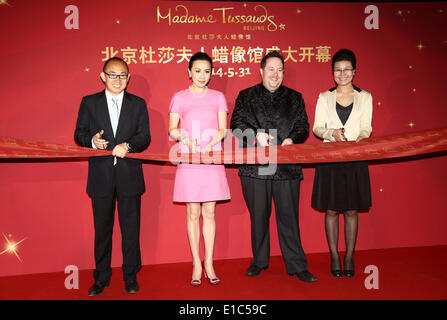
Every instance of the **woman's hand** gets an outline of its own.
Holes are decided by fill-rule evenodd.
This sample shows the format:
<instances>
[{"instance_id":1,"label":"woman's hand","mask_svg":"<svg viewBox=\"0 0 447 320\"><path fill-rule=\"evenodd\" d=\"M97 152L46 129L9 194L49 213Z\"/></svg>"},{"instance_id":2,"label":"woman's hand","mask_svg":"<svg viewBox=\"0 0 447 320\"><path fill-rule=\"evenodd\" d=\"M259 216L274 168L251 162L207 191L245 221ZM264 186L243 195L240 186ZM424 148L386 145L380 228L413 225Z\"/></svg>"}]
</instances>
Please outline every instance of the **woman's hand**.
<instances>
[{"instance_id":1,"label":"woman's hand","mask_svg":"<svg viewBox=\"0 0 447 320\"><path fill-rule=\"evenodd\" d=\"M181 142L188 147L190 152L192 153L196 153L199 145L196 139L191 139L188 137L186 137L182 139Z\"/></svg>"},{"instance_id":2,"label":"woman's hand","mask_svg":"<svg viewBox=\"0 0 447 320\"><path fill-rule=\"evenodd\" d=\"M337 141L347 141L346 137L344 135L344 130L345 132L344 128L340 128L342 129L335 129L332 134L332 135L336 140Z\"/></svg>"},{"instance_id":3,"label":"woman's hand","mask_svg":"<svg viewBox=\"0 0 447 320\"><path fill-rule=\"evenodd\" d=\"M356 140L357 143L366 138L366 137L359 136Z\"/></svg>"},{"instance_id":4,"label":"woman's hand","mask_svg":"<svg viewBox=\"0 0 447 320\"><path fill-rule=\"evenodd\" d=\"M203 154L208 153L212 151L212 145L208 143L203 149L202 152Z\"/></svg>"}]
</instances>

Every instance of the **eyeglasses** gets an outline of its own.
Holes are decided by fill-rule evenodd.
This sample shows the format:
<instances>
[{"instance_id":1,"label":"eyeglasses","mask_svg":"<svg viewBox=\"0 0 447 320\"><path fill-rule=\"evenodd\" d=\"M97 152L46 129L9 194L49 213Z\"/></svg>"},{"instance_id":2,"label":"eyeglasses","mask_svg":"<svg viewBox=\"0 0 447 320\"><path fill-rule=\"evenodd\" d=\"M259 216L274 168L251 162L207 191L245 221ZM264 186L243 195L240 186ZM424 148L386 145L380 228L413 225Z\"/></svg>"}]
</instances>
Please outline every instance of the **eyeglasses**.
<instances>
[{"instance_id":1,"label":"eyeglasses","mask_svg":"<svg viewBox=\"0 0 447 320\"><path fill-rule=\"evenodd\" d=\"M104 72L109 78L113 80L118 78L118 77L122 80L127 80L129 75L127 74L120 74L120 75L113 73L109 74Z\"/></svg>"},{"instance_id":2,"label":"eyeglasses","mask_svg":"<svg viewBox=\"0 0 447 320\"><path fill-rule=\"evenodd\" d=\"M348 68L350 69L336 69L332 72L334 72L334 74L339 75L344 73L348 75L352 74L353 70L354 69Z\"/></svg>"}]
</instances>

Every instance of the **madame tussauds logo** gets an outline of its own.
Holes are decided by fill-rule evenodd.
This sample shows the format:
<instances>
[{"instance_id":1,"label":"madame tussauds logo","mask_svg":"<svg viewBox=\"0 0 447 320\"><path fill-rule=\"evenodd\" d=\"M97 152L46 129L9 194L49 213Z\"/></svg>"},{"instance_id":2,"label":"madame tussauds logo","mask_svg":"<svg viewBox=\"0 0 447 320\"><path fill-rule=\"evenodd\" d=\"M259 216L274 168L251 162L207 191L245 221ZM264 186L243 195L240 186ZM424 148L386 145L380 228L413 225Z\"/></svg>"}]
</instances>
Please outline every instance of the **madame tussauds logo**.
<instances>
[{"instance_id":1,"label":"madame tussauds logo","mask_svg":"<svg viewBox=\"0 0 447 320\"><path fill-rule=\"evenodd\" d=\"M277 25L274 21L274 16L268 14L268 11L266 7L262 5L257 5L253 7L253 14L234 14L235 7L213 8L209 14L202 15L194 14L184 5L177 5L173 10L170 8L166 11L161 12L160 6L157 6L157 24L167 20L169 26L176 24L212 24L216 23L227 24L240 24L244 25L257 24L267 24L267 30L272 32L278 29Z\"/></svg>"}]
</instances>

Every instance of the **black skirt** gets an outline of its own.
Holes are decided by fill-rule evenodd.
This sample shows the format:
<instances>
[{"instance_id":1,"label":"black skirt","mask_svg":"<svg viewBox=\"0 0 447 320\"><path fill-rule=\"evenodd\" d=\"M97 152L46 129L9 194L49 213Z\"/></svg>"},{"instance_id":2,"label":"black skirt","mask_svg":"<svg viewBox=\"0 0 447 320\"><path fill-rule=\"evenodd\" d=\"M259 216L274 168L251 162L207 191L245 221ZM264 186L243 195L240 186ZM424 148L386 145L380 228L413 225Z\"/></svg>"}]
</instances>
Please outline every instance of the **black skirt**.
<instances>
[{"instance_id":1,"label":"black skirt","mask_svg":"<svg viewBox=\"0 0 447 320\"><path fill-rule=\"evenodd\" d=\"M316 166L311 205L315 209L323 211L330 210L338 211L355 210L367 210L371 205L371 191L368 165L368 161L359 161L357 162L347 162L320 164Z\"/></svg>"}]
</instances>

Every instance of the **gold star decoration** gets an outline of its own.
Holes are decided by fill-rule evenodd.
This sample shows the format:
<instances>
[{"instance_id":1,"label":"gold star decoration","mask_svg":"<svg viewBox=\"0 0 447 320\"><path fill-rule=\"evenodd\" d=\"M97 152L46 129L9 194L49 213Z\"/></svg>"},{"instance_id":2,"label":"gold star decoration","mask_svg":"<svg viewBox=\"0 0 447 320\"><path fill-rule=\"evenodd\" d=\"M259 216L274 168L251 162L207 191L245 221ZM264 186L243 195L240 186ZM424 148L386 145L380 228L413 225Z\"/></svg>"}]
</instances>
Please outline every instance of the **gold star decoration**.
<instances>
[{"instance_id":1,"label":"gold star decoration","mask_svg":"<svg viewBox=\"0 0 447 320\"><path fill-rule=\"evenodd\" d=\"M296 12L297 14L301 14L302 11L299 9L297 9Z\"/></svg>"},{"instance_id":2,"label":"gold star decoration","mask_svg":"<svg viewBox=\"0 0 447 320\"><path fill-rule=\"evenodd\" d=\"M27 238L25 238L17 242L11 242L6 235L3 234L4 237L6 241L6 248L4 251L0 252L0 255L2 255L6 253L13 253L17 258L21 263L22 261L20 257L17 252L17 246Z\"/></svg>"},{"instance_id":3,"label":"gold star decoration","mask_svg":"<svg viewBox=\"0 0 447 320\"><path fill-rule=\"evenodd\" d=\"M415 126L415 122L414 124L411 120L410 123L407 125L411 128L413 128Z\"/></svg>"},{"instance_id":4,"label":"gold star decoration","mask_svg":"<svg viewBox=\"0 0 447 320\"><path fill-rule=\"evenodd\" d=\"M0 0L0 7L2 5L6 5L11 7L11 5L5 0Z\"/></svg>"},{"instance_id":5,"label":"gold star decoration","mask_svg":"<svg viewBox=\"0 0 447 320\"><path fill-rule=\"evenodd\" d=\"M247 6L247 4L245 3L243 5L245 9Z\"/></svg>"},{"instance_id":6,"label":"gold star decoration","mask_svg":"<svg viewBox=\"0 0 447 320\"><path fill-rule=\"evenodd\" d=\"M420 52L422 49L423 47L424 49L424 47L421 42L416 46Z\"/></svg>"},{"instance_id":7,"label":"gold star decoration","mask_svg":"<svg viewBox=\"0 0 447 320\"><path fill-rule=\"evenodd\" d=\"M279 26L280 30L285 30L285 26L287 25L284 24L280 24Z\"/></svg>"},{"instance_id":8,"label":"gold star decoration","mask_svg":"<svg viewBox=\"0 0 447 320\"><path fill-rule=\"evenodd\" d=\"M116 23L119 24L120 24L120 20L116 20Z\"/></svg>"},{"instance_id":9,"label":"gold star decoration","mask_svg":"<svg viewBox=\"0 0 447 320\"><path fill-rule=\"evenodd\" d=\"M409 69L413 69L413 66L411 65L409 65Z\"/></svg>"},{"instance_id":10,"label":"gold star decoration","mask_svg":"<svg viewBox=\"0 0 447 320\"><path fill-rule=\"evenodd\" d=\"M405 14L409 14L410 12L408 9L405 13L405 10L400 9L398 10L397 10L396 14L402 18L402 22L405 22L406 21L405 16Z\"/></svg>"},{"instance_id":11,"label":"gold star decoration","mask_svg":"<svg viewBox=\"0 0 447 320\"><path fill-rule=\"evenodd\" d=\"M416 88L413 88L412 91L415 92L416 92Z\"/></svg>"},{"instance_id":12,"label":"gold star decoration","mask_svg":"<svg viewBox=\"0 0 447 320\"><path fill-rule=\"evenodd\" d=\"M381 188L379 190L380 192L384 192L382 191L385 189Z\"/></svg>"},{"instance_id":13,"label":"gold star decoration","mask_svg":"<svg viewBox=\"0 0 447 320\"><path fill-rule=\"evenodd\" d=\"M381 106L382 103L380 101L377 103L379 107L380 106Z\"/></svg>"},{"instance_id":14,"label":"gold star decoration","mask_svg":"<svg viewBox=\"0 0 447 320\"><path fill-rule=\"evenodd\" d=\"M91 70L87 67L86 69L85 67L85 71L88 72Z\"/></svg>"}]
</instances>

